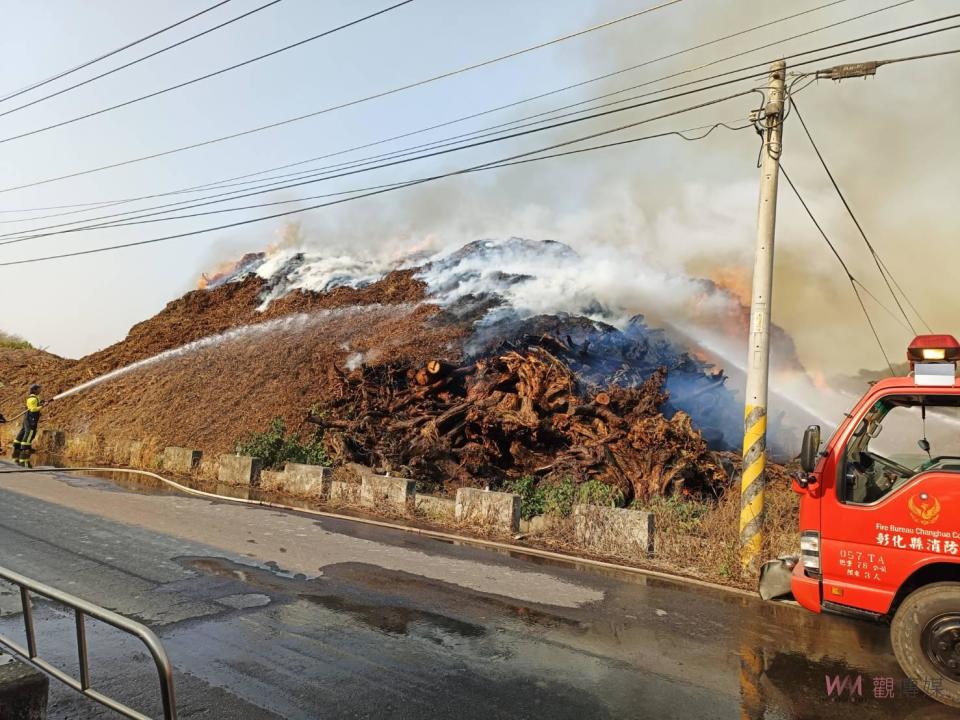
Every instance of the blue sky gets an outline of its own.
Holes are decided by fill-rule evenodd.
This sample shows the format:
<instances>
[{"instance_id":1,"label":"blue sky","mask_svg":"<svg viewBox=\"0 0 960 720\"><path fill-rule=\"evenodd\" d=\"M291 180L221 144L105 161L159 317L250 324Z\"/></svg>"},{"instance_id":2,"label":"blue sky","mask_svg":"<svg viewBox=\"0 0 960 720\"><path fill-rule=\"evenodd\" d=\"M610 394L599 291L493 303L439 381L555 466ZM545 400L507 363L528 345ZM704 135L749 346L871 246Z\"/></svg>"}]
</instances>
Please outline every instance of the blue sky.
<instances>
[{"instance_id":1,"label":"blue sky","mask_svg":"<svg viewBox=\"0 0 960 720\"><path fill-rule=\"evenodd\" d=\"M89 120L0 146L0 186L6 187L156 151L312 111L482 60L655 4L652 0L483 1L417 0L407 7L247 68ZM304 217L304 232L313 244L361 244L373 248L397 232L413 244L419 235L470 236L517 232L574 233L574 219L598 211L613 197L629 196L643 214L644 232L673 232L703 244L675 260L693 273L713 262L712 247L726 264L740 263L751 251L756 188L756 139L743 132L700 143L665 141L591 157L455 180ZM178 188L348 147L541 92L825 2L785 2L686 0L676 6L487 68L341 111L219 145L42 187L0 194L0 210L93 201ZM932 106L957 104L942 91L957 86L960 63L956 58L885 68L875 80L819 85L804 93L804 111L865 215L906 286L916 288L930 314L945 324L953 318L945 299L904 242L904 233L922 226L922 249L933 257L956 257L954 237L939 200L950 169L930 170L927 132L917 133L917 114ZM7 309L2 327L62 355L79 356L122 338L126 330L193 286L200 272L222 258L273 242L282 224L274 221L148 247L42 264L0 268ZM386 6L390 2L285 0L276 6L151 61L0 120L1 137L99 108L253 56ZM0 91L14 90L183 17L212 2L43 1L6 6ZM792 294L779 317L801 337L808 357L829 357L811 346L819 335L801 323L810 302L825 312L838 303L853 312L836 274L793 209L784 207L781 238L797 245L785 251L779 277ZM847 1L795 21L668 61L629 75L426 136L425 140L510 119L682 69L745 48L892 3ZM40 239L0 249L3 260L135 240L264 213L253 212ZM507 154L604 126L604 122L308 188L311 194L410 177ZM772 48L719 68L723 69L949 12L957 6L946 0L918 0L870 19ZM257 0L235 0L187 25L94 66L102 70L255 7ZM785 140L798 145L791 167L831 222L842 222L795 126ZM678 128L744 116L753 99L657 125ZM887 57L960 45L949 36L865 55ZM939 154L958 150L956 138L938 139ZM841 342L850 328L834 321L829 337ZM856 256L852 264L867 274L866 258ZM78 79L93 75L93 67L70 77Z\"/></svg>"}]
</instances>

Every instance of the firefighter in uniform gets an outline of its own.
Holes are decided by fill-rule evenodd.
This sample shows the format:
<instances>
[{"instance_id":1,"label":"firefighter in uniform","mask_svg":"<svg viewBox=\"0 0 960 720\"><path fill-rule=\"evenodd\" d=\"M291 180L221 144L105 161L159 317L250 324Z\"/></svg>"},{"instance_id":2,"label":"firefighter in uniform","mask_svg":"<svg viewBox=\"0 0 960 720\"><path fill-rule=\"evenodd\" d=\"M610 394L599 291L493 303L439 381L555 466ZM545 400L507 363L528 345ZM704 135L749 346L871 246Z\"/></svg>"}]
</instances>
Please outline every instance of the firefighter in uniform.
<instances>
[{"instance_id":1,"label":"firefighter in uniform","mask_svg":"<svg viewBox=\"0 0 960 720\"><path fill-rule=\"evenodd\" d=\"M35 383L29 389L29 394L26 400L26 410L21 428L13 443L13 455L15 459L29 456L36 434L41 411L44 404L39 395L41 387Z\"/></svg>"}]
</instances>

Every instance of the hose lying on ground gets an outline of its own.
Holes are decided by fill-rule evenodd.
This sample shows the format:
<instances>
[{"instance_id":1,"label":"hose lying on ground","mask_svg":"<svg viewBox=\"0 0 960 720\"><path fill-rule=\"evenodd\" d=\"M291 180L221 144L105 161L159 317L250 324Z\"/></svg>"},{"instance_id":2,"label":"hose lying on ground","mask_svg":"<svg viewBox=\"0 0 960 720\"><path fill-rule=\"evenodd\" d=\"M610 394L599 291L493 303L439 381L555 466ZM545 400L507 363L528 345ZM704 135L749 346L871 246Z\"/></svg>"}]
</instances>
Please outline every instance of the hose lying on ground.
<instances>
[{"instance_id":1,"label":"hose lying on ground","mask_svg":"<svg viewBox=\"0 0 960 720\"><path fill-rule=\"evenodd\" d=\"M147 476L188 495L214 500L250 505L257 505L273 509L370 525L383 528L413 533L421 536L554 560L565 563L660 578L724 591L754 598L756 594L748 591L719 584L658 571L580 557L503 542L465 536L366 518L276 503L264 500L226 496L189 487L147 470L109 467L73 467L67 468L48 467L40 468L0 469L0 474L74 472L108 472Z\"/></svg>"}]
</instances>

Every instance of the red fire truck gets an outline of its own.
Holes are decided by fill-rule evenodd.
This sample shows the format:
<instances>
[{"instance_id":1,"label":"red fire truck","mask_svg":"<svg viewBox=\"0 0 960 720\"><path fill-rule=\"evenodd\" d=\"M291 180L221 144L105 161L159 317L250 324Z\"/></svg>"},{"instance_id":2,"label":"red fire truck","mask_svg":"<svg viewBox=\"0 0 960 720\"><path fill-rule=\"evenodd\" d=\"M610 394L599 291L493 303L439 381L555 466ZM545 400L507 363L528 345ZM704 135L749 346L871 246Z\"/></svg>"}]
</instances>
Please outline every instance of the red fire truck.
<instances>
[{"instance_id":1,"label":"red fire truck","mask_svg":"<svg viewBox=\"0 0 960 720\"><path fill-rule=\"evenodd\" d=\"M774 577L790 569L790 590L800 605L814 612L833 612L890 623L892 646L903 671L920 689L945 704L960 708L960 385L956 380L956 364L960 357L960 343L950 335L917 336L908 348L911 375L880 380L858 401L821 452L820 427L811 425L804 434L800 460L803 472L792 482L800 497L801 556L766 564L762 576Z\"/></svg>"}]
</instances>

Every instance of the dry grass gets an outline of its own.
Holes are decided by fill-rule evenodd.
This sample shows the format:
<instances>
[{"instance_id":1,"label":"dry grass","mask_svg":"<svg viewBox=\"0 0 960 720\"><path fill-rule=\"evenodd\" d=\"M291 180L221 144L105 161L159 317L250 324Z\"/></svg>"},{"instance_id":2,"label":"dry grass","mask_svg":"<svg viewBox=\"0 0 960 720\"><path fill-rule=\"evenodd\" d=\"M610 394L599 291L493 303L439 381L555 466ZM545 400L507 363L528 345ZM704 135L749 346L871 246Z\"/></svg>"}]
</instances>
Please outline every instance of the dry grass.
<instances>
[{"instance_id":1,"label":"dry grass","mask_svg":"<svg viewBox=\"0 0 960 720\"><path fill-rule=\"evenodd\" d=\"M665 563L683 572L719 582L752 587L758 578L756 569L742 570L739 554L739 525L740 499L738 491L729 490L717 501L704 503L690 500L660 501L649 508L655 518L655 558L658 563ZM798 514L798 497L784 484L772 483L766 493L766 518L764 530L765 539L762 557L767 558L799 550Z\"/></svg>"},{"instance_id":2,"label":"dry grass","mask_svg":"<svg viewBox=\"0 0 960 720\"><path fill-rule=\"evenodd\" d=\"M65 454L69 457L84 460L97 460L106 458L106 443L105 439L102 435L90 434L83 434L77 435L69 434L66 441Z\"/></svg>"}]
</instances>

